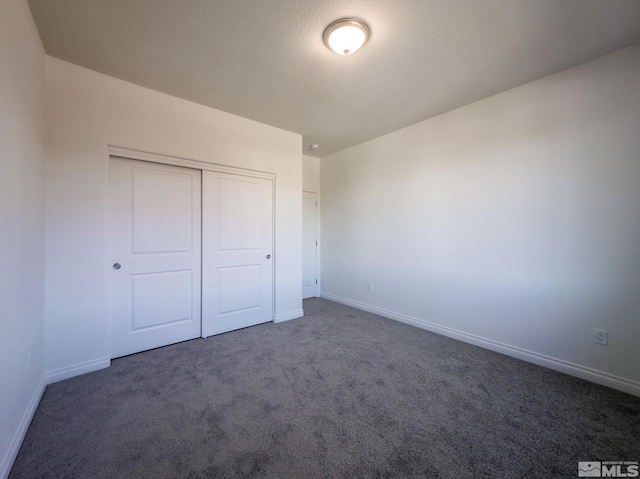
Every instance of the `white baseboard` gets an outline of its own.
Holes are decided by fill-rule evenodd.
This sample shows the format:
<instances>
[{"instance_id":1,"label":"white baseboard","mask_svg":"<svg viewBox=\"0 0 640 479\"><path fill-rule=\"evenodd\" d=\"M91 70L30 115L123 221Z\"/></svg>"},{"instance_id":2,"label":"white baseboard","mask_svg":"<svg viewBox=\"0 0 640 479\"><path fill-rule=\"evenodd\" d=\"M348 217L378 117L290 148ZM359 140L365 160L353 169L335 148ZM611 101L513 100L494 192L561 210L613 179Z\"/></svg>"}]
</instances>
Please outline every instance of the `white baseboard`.
<instances>
[{"instance_id":1,"label":"white baseboard","mask_svg":"<svg viewBox=\"0 0 640 479\"><path fill-rule=\"evenodd\" d=\"M111 359L108 357L95 360L56 370L47 372L46 377L47 384L51 384L60 381L83 374L110 367Z\"/></svg>"},{"instance_id":2,"label":"white baseboard","mask_svg":"<svg viewBox=\"0 0 640 479\"><path fill-rule=\"evenodd\" d=\"M5 479L8 477L34 415L47 384L45 376L43 375L31 398L22 418L17 432L8 448L7 453L0 465L0 478Z\"/></svg>"},{"instance_id":3,"label":"white baseboard","mask_svg":"<svg viewBox=\"0 0 640 479\"><path fill-rule=\"evenodd\" d=\"M605 372L545 355L478 336L398 313L337 296L322 291L320 297L404 323L408 324L439 334L519 359L599 384L640 397L640 382L635 381Z\"/></svg>"},{"instance_id":4,"label":"white baseboard","mask_svg":"<svg viewBox=\"0 0 640 479\"><path fill-rule=\"evenodd\" d=\"M301 308L301 310L294 311L289 313L278 315L274 315L273 321L274 323L278 323L286 321L293 319L296 319L304 316L304 312Z\"/></svg>"}]
</instances>

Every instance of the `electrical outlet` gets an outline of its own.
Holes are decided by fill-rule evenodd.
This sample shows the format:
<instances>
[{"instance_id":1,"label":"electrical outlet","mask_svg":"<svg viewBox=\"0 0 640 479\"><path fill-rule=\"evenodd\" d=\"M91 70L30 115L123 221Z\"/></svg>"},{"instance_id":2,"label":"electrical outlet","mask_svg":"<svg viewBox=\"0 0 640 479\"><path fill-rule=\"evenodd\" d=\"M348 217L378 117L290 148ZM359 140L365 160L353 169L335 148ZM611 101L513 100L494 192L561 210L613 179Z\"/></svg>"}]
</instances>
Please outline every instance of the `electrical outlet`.
<instances>
[{"instance_id":1,"label":"electrical outlet","mask_svg":"<svg viewBox=\"0 0 640 479\"><path fill-rule=\"evenodd\" d=\"M608 343L608 334L606 330L595 329L595 343L605 345L609 344Z\"/></svg>"},{"instance_id":2,"label":"electrical outlet","mask_svg":"<svg viewBox=\"0 0 640 479\"><path fill-rule=\"evenodd\" d=\"M369 292L373 292L373 285L372 283L368 283L367 286L367 291Z\"/></svg>"}]
</instances>

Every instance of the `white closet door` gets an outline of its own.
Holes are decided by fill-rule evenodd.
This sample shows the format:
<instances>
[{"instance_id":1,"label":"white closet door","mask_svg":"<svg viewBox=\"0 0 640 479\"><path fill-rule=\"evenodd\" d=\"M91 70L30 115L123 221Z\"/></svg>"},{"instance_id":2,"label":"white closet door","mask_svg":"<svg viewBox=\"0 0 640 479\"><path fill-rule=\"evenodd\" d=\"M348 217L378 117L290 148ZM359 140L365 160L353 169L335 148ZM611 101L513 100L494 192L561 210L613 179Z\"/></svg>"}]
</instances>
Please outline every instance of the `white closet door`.
<instances>
[{"instance_id":1,"label":"white closet door","mask_svg":"<svg viewBox=\"0 0 640 479\"><path fill-rule=\"evenodd\" d=\"M302 295L303 299L317 296L317 200L316 193L312 192L303 192L303 220L302 243Z\"/></svg>"},{"instance_id":2,"label":"white closet door","mask_svg":"<svg viewBox=\"0 0 640 479\"><path fill-rule=\"evenodd\" d=\"M202 306L203 310L202 329L204 337L271 321L273 317L273 185L272 180L207 171L203 171L203 289Z\"/></svg>"},{"instance_id":3,"label":"white closet door","mask_svg":"<svg viewBox=\"0 0 640 479\"><path fill-rule=\"evenodd\" d=\"M112 299L111 324L111 357L117 357L201 336L201 172L197 170L138 161L112 158L110 164L110 241L111 261L110 270Z\"/></svg>"}]
</instances>

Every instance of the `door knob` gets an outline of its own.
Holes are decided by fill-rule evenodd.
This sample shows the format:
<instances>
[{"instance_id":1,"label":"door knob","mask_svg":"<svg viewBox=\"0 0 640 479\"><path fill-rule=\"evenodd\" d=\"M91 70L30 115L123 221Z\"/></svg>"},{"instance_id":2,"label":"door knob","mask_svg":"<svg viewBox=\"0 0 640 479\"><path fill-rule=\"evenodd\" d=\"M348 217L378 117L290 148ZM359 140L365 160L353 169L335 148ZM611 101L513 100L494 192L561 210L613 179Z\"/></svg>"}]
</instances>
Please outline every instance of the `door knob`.
<instances>
[{"instance_id":1,"label":"door knob","mask_svg":"<svg viewBox=\"0 0 640 479\"><path fill-rule=\"evenodd\" d=\"M118 263L114 263L113 266L112 266L114 270L119 270L121 267L122 266Z\"/></svg>"},{"instance_id":2,"label":"door knob","mask_svg":"<svg viewBox=\"0 0 640 479\"><path fill-rule=\"evenodd\" d=\"M269 255L268 253L266 256L266 259L270 259L271 257L270 253Z\"/></svg>"}]
</instances>

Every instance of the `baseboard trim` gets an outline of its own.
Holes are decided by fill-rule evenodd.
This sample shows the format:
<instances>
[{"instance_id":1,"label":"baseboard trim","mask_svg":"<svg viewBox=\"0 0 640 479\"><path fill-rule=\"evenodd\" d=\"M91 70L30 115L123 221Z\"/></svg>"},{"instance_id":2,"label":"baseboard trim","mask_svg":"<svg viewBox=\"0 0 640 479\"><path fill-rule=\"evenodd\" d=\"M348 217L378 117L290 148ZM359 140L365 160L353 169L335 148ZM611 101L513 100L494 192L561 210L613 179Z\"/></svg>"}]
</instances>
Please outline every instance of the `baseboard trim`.
<instances>
[{"instance_id":1,"label":"baseboard trim","mask_svg":"<svg viewBox=\"0 0 640 479\"><path fill-rule=\"evenodd\" d=\"M404 323L408 324L439 334L519 359L592 382L631 394L640 397L640 382L635 381L588 367L545 355L521 348L460 331L416 318L345 298L321 291L320 297Z\"/></svg>"},{"instance_id":2,"label":"baseboard trim","mask_svg":"<svg viewBox=\"0 0 640 479\"><path fill-rule=\"evenodd\" d=\"M302 309L288 313L279 315L274 315L273 321L274 323L278 323L286 321L293 319L296 319L304 316L304 311Z\"/></svg>"},{"instance_id":3,"label":"baseboard trim","mask_svg":"<svg viewBox=\"0 0 640 479\"><path fill-rule=\"evenodd\" d=\"M46 379L47 384L51 384L60 381L83 374L110 367L111 359L107 357L95 360L86 362L52 371L47 372Z\"/></svg>"},{"instance_id":4,"label":"baseboard trim","mask_svg":"<svg viewBox=\"0 0 640 479\"><path fill-rule=\"evenodd\" d=\"M47 384L45 375L43 375L33 394L21 421L17 432L14 437L0 466L0 478L7 479L9 475L24 439L43 394Z\"/></svg>"}]
</instances>

